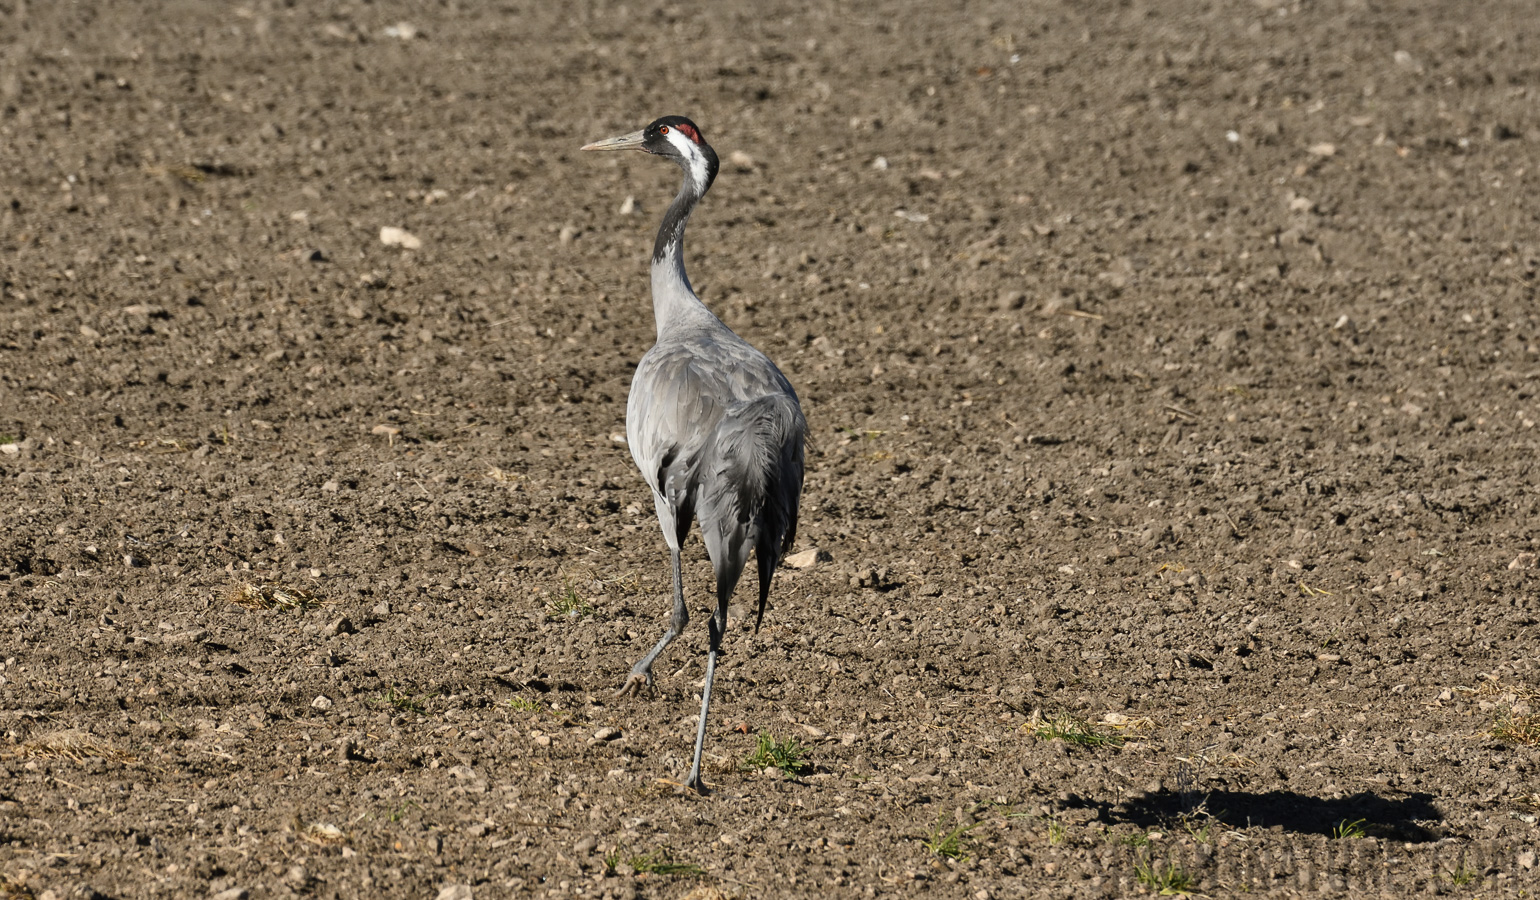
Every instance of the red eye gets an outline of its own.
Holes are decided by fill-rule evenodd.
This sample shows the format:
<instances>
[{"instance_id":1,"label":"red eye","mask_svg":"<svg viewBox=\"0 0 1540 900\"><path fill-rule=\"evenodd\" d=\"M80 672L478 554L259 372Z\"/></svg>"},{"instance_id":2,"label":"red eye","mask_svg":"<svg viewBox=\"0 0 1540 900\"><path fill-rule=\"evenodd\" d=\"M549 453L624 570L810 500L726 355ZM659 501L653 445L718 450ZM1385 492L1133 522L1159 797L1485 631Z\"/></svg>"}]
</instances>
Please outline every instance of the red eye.
<instances>
[{"instance_id":1,"label":"red eye","mask_svg":"<svg viewBox=\"0 0 1540 900\"><path fill-rule=\"evenodd\" d=\"M660 126L660 135L667 135L670 130L668 126Z\"/></svg>"}]
</instances>

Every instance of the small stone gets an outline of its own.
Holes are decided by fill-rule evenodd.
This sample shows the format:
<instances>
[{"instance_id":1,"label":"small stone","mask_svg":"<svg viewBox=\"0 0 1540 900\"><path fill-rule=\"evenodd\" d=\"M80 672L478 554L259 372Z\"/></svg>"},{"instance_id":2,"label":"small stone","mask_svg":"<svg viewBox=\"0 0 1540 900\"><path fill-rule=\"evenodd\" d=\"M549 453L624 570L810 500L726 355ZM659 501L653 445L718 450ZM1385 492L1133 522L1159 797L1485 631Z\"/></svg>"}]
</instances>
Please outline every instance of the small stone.
<instances>
[{"instance_id":1,"label":"small stone","mask_svg":"<svg viewBox=\"0 0 1540 900\"><path fill-rule=\"evenodd\" d=\"M471 886L463 884L447 884L441 888L436 897L436 900L472 900L473 896Z\"/></svg>"},{"instance_id":2,"label":"small stone","mask_svg":"<svg viewBox=\"0 0 1540 900\"><path fill-rule=\"evenodd\" d=\"M392 437L397 436L402 432L400 427L384 424L375 425L371 430L371 434Z\"/></svg>"},{"instance_id":3,"label":"small stone","mask_svg":"<svg viewBox=\"0 0 1540 900\"><path fill-rule=\"evenodd\" d=\"M381 601L372 608L371 612L376 615L383 616L389 615L391 611L390 604L386 601Z\"/></svg>"},{"instance_id":4,"label":"small stone","mask_svg":"<svg viewBox=\"0 0 1540 900\"><path fill-rule=\"evenodd\" d=\"M310 706L315 709L324 711L333 707L334 703L330 698L324 695L319 695L311 702Z\"/></svg>"},{"instance_id":5,"label":"small stone","mask_svg":"<svg viewBox=\"0 0 1540 900\"><path fill-rule=\"evenodd\" d=\"M635 198L631 196L627 196L620 207L619 212L620 215L631 215L636 212L637 206Z\"/></svg>"},{"instance_id":6,"label":"small stone","mask_svg":"<svg viewBox=\"0 0 1540 900\"><path fill-rule=\"evenodd\" d=\"M469 766L461 764L450 768L448 773L451 778L466 780L473 780L476 776L474 769Z\"/></svg>"},{"instance_id":7,"label":"small stone","mask_svg":"<svg viewBox=\"0 0 1540 900\"><path fill-rule=\"evenodd\" d=\"M1212 346L1221 351L1229 351L1235 349L1245 337L1245 333L1237 329L1222 329L1214 335L1211 341Z\"/></svg>"},{"instance_id":8,"label":"small stone","mask_svg":"<svg viewBox=\"0 0 1540 900\"><path fill-rule=\"evenodd\" d=\"M580 855L588 855L594 852L597 846L597 837L590 835L581 839L573 846L574 852Z\"/></svg>"},{"instance_id":9,"label":"small stone","mask_svg":"<svg viewBox=\"0 0 1540 900\"><path fill-rule=\"evenodd\" d=\"M238 886L224 890L212 895L212 900L247 900L250 892L246 889Z\"/></svg>"},{"instance_id":10,"label":"small stone","mask_svg":"<svg viewBox=\"0 0 1540 900\"><path fill-rule=\"evenodd\" d=\"M792 568L802 569L811 567L819 561L820 551L815 547L784 557L784 564Z\"/></svg>"},{"instance_id":11,"label":"small stone","mask_svg":"<svg viewBox=\"0 0 1540 900\"><path fill-rule=\"evenodd\" d=\"M322 485L323 492L327 492L336 493L340 488L339 483L335 480L329 480Z\"/></svg>"},{"instance_id":12,"label":"small stone","mask_svg":"<svg viewBox=\"0 0 1540 900\"><path fill-rule=\"evenodd\" d=\"M1322 142L1311 146L1308 151L1313 155L1324 157L1330 157L1336 154L1336 148L1334 144L1327 142Z\"/></svg>"},{"instance_id":13,"label":"small stone","mask_svg":"<svg viewBox=\"0 0 1540 900\"><path fill-rule=\"evenodd\" d=\"M621 730L612 726L605 726L598 729L593 736L596 741L612 741L621 737Z\"/></svg>"},{"instance_id":14,"label":"small stone","mask_svg":"<svg viewBox=\"0 0 1540 900\"><path fill-rule=\"evenodd\" d=\"M20 449L19 445L15 443L7 443L3 444L0 444L0 453L3 453L7 455L14 455L19 453Z\"/></svg>"},{"instance_id":15,"label":"small stone","mask_svg":"<svg viewBox=\"0 0 1540 900\"><path fill-rule=\"evenodd\" d=\"M402 228L390 226L385 226L380 229L379 236L380 241L387 246L397 246L410 250L420 249L422 245L421 239Z\"/></svg>"},{"instance_id":16,"label":"small stone","mask_svg":"<svg viewBox=\"0 0 1540 900\"><path fill-rule=\"evenodd\" d=\"M729 155L729 162L740 170L752 170L756 164L754 159L748 154L739 150L734 150Z\"/></svg>"},{"instance_id":17,"label":"small stone","mask_svg":"<svg viewBox=\"0 0 1540 900\"><path fill-rule=\"evenodd\" d=\"M578 236L579 232L575 227L569 225L561 228L558 234L558 239L560 243L565 244L570 243Z\"/></svg>"},{"instance_id":18,"label":"small stone","mask_svg":"<svg viewBox=\"0 0 1540 900\"><path fill-rule=\"evenodd\" d=\"M1536 853L1533 849L1526 849L1519 852L1516 860L1518 865L1524 869L1528 870L1534 868L1537 860Z\"/></svg>"}]
</instances>

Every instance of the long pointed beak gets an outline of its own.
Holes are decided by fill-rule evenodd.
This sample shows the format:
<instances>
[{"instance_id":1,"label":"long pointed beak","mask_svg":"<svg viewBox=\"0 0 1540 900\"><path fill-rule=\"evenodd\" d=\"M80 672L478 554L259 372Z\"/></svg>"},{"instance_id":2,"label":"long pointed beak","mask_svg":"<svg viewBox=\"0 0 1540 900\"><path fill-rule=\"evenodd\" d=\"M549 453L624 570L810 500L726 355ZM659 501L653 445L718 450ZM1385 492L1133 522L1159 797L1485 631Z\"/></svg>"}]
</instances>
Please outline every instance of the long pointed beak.
<instances>
[{"instance_id":1,"label":"long pointed beak","mask_svg":"<svg viewBox=\"0 0 1540 900\"><path fill-rule=\"evenodd\" d=\"M590 143L580 149L587 151L611 151L633 149L642 149L644 145L645 135L644 129L632 133Z\"/></svg>"}]
</instances>

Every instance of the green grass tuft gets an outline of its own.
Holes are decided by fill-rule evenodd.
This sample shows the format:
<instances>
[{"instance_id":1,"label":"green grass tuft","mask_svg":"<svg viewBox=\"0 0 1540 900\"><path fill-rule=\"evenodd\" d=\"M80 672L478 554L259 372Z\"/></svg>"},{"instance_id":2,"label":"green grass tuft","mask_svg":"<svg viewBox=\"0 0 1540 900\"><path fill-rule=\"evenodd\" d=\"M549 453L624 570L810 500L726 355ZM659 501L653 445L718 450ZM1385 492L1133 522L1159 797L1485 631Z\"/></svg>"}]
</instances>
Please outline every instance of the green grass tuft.
<instances>
[{"instance_id":1,"label":"green grass tuft","mask_svg":"<svg viewBox=\"0 0 1540 900\"><path fill-rule=\"evenodd\" d=\"M563 590L550 601L549 606L555 618L565 618L575 621L580 619L592 617L594 613L594 609L590 603L578 593L577 589L569 579L564 579Z\"/></svg>"},{"instance_id":2,"label":"green grass tuft","mask_svg":"<svg viewBox=\"0 0 1540 900\"><path fill-rule=\"evenodd\" d=\"M692 863L676 860L669 848L664 847L650 853L642 854L630 854L618 847L604 857L604 865L607 874L614 875L622 865L629 867L636 874L642 874L663 876L700 877L706 874L702 868Z\"/></svg>"},{"instance_id":3,"label":"green grass tuft","mask_svg":"<svg viewBox=\"0 0 1540 900\"><path fill-rule=\"evenodd\" d=\"M1201 826L1196 824L1196 817L1184 817L1181 823L1187 834L1200 844L1209 843L1214 837L1213 829L1215 823L1212 818L1206 819Z\"/></svg>"},{"instance_id":4,"label":"green grass tuft","mask_svg":"<svg viewBox=\"0 0 1540 900\"><path fill-rule=\"evenodd\" d=\"M1540 714L1520 715L1509 713L1495 721L1489 733L1491 737L1504 743L1527 746L1540 745Z\"/></svg>"},{"instance_id":5,"label":"green grass tuft","mask_svg":"<svg viewBox=\"0 0 1540 900\"><path fill-rule=\"evenodd\" d=\"M1118 748L1124 744L1124 738L1116 733L1102 731L1086 720L1066 712L1062 712L1031 726L1033 734L1043 740L1063 740L1064 742L1094 749L1107 747Z\"/></svg>"},{"instance_id":6,"label":"green grass tuft","mask_svg":"<svg viewBox=\"0 0 1540 900\"><path fill-rule=\"evenodd\" d=\"M1197 881L1170 861L1162 862L1152 859L1148 859L1135 865L1136 880L1141 884L1163 896L1184 895L1194 893Z\"/></svg>"},{"instance_id":7,"label":"green grass tuft","mask_svg":"<svg viewBox=\"0 0 1540 900\"><path fill-rule=\"evenodd\" d=\"M1334 825L1331 832L1331 837L1335 839L1350 839L1363 838L1367 836L1367 832L1364 819L1349 820L1343 819Z\"/></svg>"},{"instance_id":8,"label":"green grass tuft","mask_svg":"<svg viewBox=\"0 0 1540 900\"><path fill-rule=\"evenodd\" d=\"M426 710L417 696L404 691L399 691L393 686L372 701L378 705L387 705L403 712L411 712L419 714L426 714ZM422 697L421 700L425 700L429 697Z\"/></svg>"},{"instance_id":9,"label":"green grass tuft","mask_svg":"<svg viewBox=\"0 0 1540 900\"><path fill-rule=\"evenodd\" d=\"M794 738L779 742L766 732L761 732L758 736L756 750L745 759L740 768L748 770L778 769L786 778L795 778L810 771L812 767L804 759L806 751Z\"/></svg>"},{"instance_id":10,"label":"green grass tuft","mask_svg":"<svg viewBox=\"0 0 1540 900\"><path fill-rule=\"evenodd\" d=\"M922 843L926 850L939 857L960 862L968 859L970 855L969 851L973 842L969 833L983 823L959 824L949 829L939 816L937 822Z\"/></svg>"}]
</instances>

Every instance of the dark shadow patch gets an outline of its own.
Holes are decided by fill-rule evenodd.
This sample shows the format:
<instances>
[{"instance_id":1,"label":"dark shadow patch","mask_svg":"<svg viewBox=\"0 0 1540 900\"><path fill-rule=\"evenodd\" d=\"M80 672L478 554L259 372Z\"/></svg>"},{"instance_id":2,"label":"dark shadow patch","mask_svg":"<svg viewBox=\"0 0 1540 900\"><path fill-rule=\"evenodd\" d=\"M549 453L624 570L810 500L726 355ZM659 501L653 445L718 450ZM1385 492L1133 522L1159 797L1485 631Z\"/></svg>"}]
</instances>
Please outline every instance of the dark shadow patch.
<instances>
[{"instance_id":1,"label":"dark shadow patch","mask_svg":"<svg viewBox=\"0 0 1540 900\"><path fill-rule=\"evenodd\" d=\"M1331 837L1342 822L1360 822L1370 836L1413 843L1431 842L1445 836L1437 826L1443 820L1429 793L1415 793L1393 798L1365 792L1334 799L1321 798L1290 791L1247 792L1222 790L1185 793L1165 790L1116 805L1072 795L1064 805L1096 810L1100 820L1108 824L1130 823L1146 829L1161 826L1194 811L1194 803L1215 820L1235 829L1260 828Z\"/></svg>"}]
</instances>

